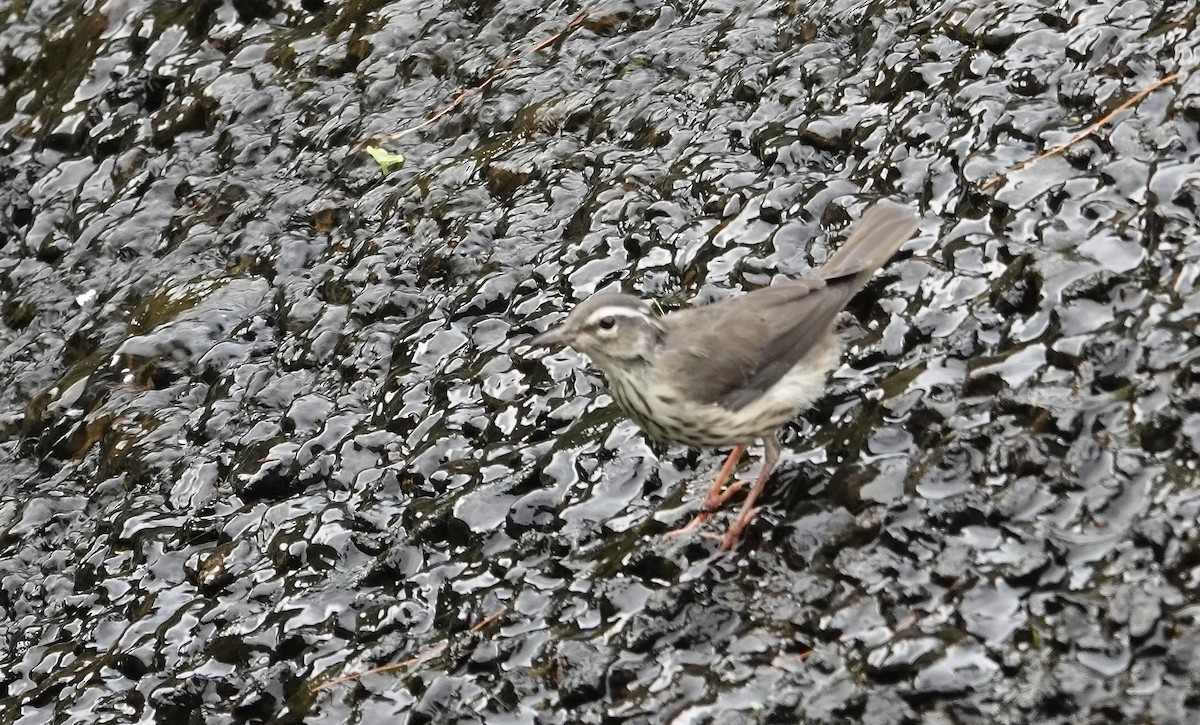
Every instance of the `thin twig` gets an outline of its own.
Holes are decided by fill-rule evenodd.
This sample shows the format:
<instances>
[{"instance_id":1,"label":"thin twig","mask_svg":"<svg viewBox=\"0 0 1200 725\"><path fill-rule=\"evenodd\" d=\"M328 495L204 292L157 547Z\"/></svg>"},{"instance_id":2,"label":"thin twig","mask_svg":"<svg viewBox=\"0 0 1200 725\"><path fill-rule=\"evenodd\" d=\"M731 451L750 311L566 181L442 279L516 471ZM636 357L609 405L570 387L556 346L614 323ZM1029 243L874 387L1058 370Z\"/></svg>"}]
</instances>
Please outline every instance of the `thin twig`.
<instances>
[{"instance_id":1,"label":"thin twig","mask_svg":"<svg viewBox=\"0 0 1200 725\"><path fill-rule=\"evenodd\" d=\"M499 75L525 58L555 43L570 31L582 25L588 17L588 12L582 12L573 19L563 29L547 38L520 55L511 57L497 64L489 74L475 87L461 91L449 104L422 122L392 134L373 135L363 140L355 149L362 150L366 145L385 143L419 131L435 123L460 106L468 98L489 88Z\"/></svg>"},{"instance_id":2,"label":"thin twig","mask_svg":"<svg viewBox=\"0 0 1200 725\"><path fill-rule=\"evenodd\" d=\"M474 625L469 630L470 633L478 633L500 617L507 611L507 608L503 608L488 615Z\"/></svg>"},{"instance_id":3,"label":"thin twig","mask_svg":"<svg viewBox=\"0 0 1200 725\"><path fill-rule=\"evenodd\" d=\"M810 658L815 652L812 648L803 652L791 655L781 660L777 666L780 667L802 662Z\"/></svg>"},{"instance_id":4,"label":"thin twig","mask_svg":"<svg viewBox=\"0 0 1200 725\"><path fill-rule=\"evenodd\" d=\"M311 688L314 693L342 683L355 681L366 675L398 669L413 664L418 664L439 655L449 646L444 642L414 657L402 661L381 666L348 675L321 683Z\"/></svg>"},{"instance_id":5,"label":"thin twig","mask_svg":"<svg viewBox=\"0 0 1200 725\"><path fill-rule=\"evenodd\" d=\"M1076 143L1090 136L1107 123L1116 115L1137 103L1150 93L1162 86L1175 80L1187 71L1179 71L1155 82L1123 103L1096 122L1066 142L1016 166L1003 174L997 175L982 185L980 189L986 189L998 182L1009 174L1020 171L1041 160L1060 153Z\"/></svg>"},{"instance_id":6,"label":"thin twig","mask_svg":"<svg viewBox=\"0 0 1200 725\"><path fill-rule=\"evenodd\" d=\"M336 685L357 680L366 675L388 671L423 662L439 655L445 651L449 644L443 643L415 656L399 662L384 665L323 682L313 687L311 691L315 693ZM471 633L477 633L499 618L506 612L508 608L504 608L487 615L468 630Z\"/></svg>"},{"instance_id":7,"label":"thin twig","mask_svg":"<svg viewBox=\"0 0 1200 725\"><path fill-rule=\"evenodd\" d=\"M889 638L888 643L894 642L904 632L917 623L918 619L916 614L912 612L904 621L899 624L891 637Z\"/></svg>"}]
</instances>

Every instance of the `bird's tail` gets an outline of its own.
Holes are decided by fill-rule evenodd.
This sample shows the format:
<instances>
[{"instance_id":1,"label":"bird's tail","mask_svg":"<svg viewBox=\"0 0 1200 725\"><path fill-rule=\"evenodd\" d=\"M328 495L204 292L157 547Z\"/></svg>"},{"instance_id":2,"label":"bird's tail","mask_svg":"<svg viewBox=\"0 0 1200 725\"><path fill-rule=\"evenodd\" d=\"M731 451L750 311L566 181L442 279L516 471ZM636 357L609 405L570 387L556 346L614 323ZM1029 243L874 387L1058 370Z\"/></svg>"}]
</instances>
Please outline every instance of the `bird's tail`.
<instances>
[{"instance_id":1,"label":"bird's tail","mask_svg":"<svg viewBox=\"0 0 1200 725\"><path fill-rule=\"evenodd\" d=\"M919 226L919 217L908 207L886 200L880 200L870 207L835 254L821 267L816 271L816 275L828 282L852 276L858 276L858 286L865 284L872 274L892 257L899 248L909 239Z\"/></svg>"}]
</instances>

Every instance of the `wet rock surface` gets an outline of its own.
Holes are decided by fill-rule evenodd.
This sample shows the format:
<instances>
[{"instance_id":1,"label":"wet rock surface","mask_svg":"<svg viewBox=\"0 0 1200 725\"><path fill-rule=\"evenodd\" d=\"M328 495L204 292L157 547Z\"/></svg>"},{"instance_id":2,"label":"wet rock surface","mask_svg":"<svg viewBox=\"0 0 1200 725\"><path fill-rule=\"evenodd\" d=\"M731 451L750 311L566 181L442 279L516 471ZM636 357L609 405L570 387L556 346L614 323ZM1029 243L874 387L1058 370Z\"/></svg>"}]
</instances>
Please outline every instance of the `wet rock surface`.
<instances>
[{"instance_id":1,"label":"wet rock surface","mask_svg":"<svg viewBox=\"0 0 1200 725\"><path fill-rule=\"evenodd\" d=\"M1196 389L1200 259L1200 81L1186 74L1154 91L1087 139L984 190L987 180L1071 137L1158 79L1196 65L1198 3L706 4L679 6L619 3L578 7L293 2L0 4L0 721L16 723L176 722L1189 722L1199 719L1200 397ZM925 218L919 234L853 304L842 328L847 352L824 400L785 431L785 453L759 517L736 554L717 558L715 541L660 536L685 521L720 463L719 453L651 445L615 411L596 372L572 352L525 358L519 345L593 291L622 289L657 299L664 309L713 300L802 272L824 259L863 208L881 195L911 200ZM385 177L356 144L412 126L479 86L438 122L385 144L408 162ZM533 55L524 51L569 26L564 36ZM395 664L339 685L333 679Z\"/></svg>"}]
</instances>

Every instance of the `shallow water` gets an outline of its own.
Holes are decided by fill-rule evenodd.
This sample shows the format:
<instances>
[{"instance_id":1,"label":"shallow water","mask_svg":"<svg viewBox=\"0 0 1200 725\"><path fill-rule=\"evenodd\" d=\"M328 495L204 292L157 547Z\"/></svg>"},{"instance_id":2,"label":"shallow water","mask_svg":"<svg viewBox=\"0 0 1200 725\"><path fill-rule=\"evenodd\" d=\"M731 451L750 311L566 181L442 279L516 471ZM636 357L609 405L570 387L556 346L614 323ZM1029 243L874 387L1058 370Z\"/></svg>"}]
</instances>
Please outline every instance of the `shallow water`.
<instances>
[{"instance_id":1,"label":"shallow water","mask_svg":"<svg viewBox=\"0 0 1200 725\"><path fill-rule=\"evenodd\" d=\"M577 17L576 6L310 3L4 5L0 47L0 701L4 722L645 722L1188 721L1196 718L1200 404L1195 383L1200 264L1197 81L1188 75L1153 92L1089 138L984 190L984 182L1074 135L1152 82L1195 63L1197 3L970 3L894 6L840 0L813 4L601 5L546 50L521 55ZM655 298L666 309L722 298L819 265L873 198L908 199L924 216L918 236L852 304L842 328L846 354L825 398L784 432L785 452L758 519L735 555L715 558L715 541L660 536L688 520L722 454L649 444L613 407L596 371L574 352L529 357L520 345L592 292L619 289ZM408 162L385 177L356 144L422 122L512 57L517 62L435 124L385 144ZM399 667L312 692L335 678L398 662Z\"/></svg>"}]
</instances>

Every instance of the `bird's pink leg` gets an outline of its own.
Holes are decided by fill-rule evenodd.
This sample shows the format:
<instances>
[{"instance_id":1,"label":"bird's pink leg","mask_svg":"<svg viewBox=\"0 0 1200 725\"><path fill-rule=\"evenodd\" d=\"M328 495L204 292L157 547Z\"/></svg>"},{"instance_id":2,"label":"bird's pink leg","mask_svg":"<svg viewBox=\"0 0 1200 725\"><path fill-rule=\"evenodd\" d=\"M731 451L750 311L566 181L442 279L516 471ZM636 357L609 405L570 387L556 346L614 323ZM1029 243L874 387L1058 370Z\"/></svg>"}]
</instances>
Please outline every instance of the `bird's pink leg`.
<instances>
[{"instance_id":1,"label":"bird's pink leg","mask_svg":"<svg viewBox=\"0 0 1200 725\"><path fill-rule=\"evenodd\" d=\"M737 517L727 532L721 543L721 549L727 551L734 547L744 530L758 512L755 503L762 491L781 453L781 447L776 433L764 438L765 452L762 468L753 487L747 496Z\"/></svg>"},{"instance_id":2,"label":"bird's pink leg","mask_svg":"<svg viewBox=\"0 0 1200 725\"><path fill-rule=\"evenodd\" d=\"M735 447L730 453L705 497L701 505L700 511L688 525L667 533L666 537L673 538L693 532L733 495L737 493L742 487L742 483L736 482L722 490L726 480L730 477L747 447L744 443Z\"/></svg>"}]
</instances>

